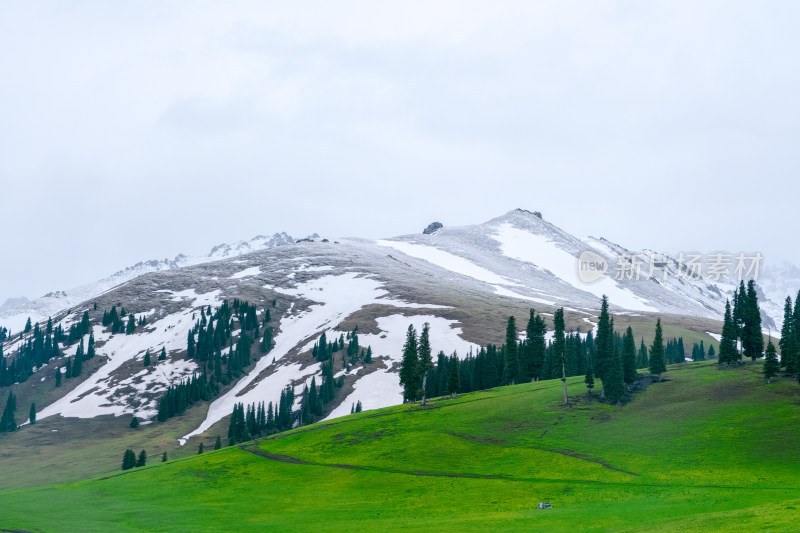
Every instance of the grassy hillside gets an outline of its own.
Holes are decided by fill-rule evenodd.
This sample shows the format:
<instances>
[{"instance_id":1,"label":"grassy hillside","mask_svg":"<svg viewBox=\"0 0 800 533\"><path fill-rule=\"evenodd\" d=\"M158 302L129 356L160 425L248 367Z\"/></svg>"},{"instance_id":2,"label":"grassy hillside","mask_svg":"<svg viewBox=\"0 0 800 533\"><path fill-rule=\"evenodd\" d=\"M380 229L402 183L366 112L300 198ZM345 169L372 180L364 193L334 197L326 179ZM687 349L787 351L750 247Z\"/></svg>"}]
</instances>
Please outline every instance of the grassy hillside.
<instances>
[{"instance_id":1,"label":"grassy hillside","mask_svg":"<svg viewBox=\"0 0 800 533\"><path fill-rule=\"evenodd\" d=\"M622 531L749 530L794 531L800 496L800 387L788 381L764 386L759 365L719 371L713 363L698 363L670 369L664 382L651 385L624 406L608 406L587 398L581 378L569 379L572 408L560 408L561 381L519 385L432 403L429 407L407 406L371 411L299 429L238 447L75 483L0 493L0 528L49 531L155 531L308 530L331 531L372 530L541 530ZM551 501L553 510L535 510L538 501Z\"/></svg>"}]
</instances>

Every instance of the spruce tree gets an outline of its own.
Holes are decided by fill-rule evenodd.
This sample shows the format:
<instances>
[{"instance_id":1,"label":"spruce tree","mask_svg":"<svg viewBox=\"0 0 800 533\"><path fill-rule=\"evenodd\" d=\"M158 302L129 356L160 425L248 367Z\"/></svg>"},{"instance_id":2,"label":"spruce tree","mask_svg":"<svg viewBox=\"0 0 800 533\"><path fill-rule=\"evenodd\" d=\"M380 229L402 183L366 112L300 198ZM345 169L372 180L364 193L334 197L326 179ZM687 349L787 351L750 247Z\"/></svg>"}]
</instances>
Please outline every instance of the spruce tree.
<instances>
[{"instance_id":1,"label":"spruce tree","mask_svg":"<svg viewBox=\"0 0 800 533\"><path fill-rule=\"evenodd\" d=\"M59 387L61 386L62 376L61 367L57 367L56 369L55 382L55 387Z\"/></svg>"},{"instance_id":2,"label":"spruce tree","mask_svg":"<svg viewBox=\"0 0 800 533\"><path fill-rule=\"evenodd\" d=\"M761 357L764 349L764 342L761 327L761 317L757 294L754 280L748 281L745 304L746 306L743 314L744 322L742 333L743 350L745 357L750 357L752 362Z\"/></svg>"},{"instance_id":3,"label":"spruce tree","mask_svg":"<svg viewBox=\"0 0 800 533\"><path fill-rule=\"evenodd\" d=\"M650 350L650 364L649 369L652 376L656 376L658 382L660 382L662 373L666 372L665 355L665 350L663 342L663 334L662 330L661 319L658 318L656 326L654 340Z\"/></svg>"},{"instance_id":4,"label":"spruce tree","mask_svg":"<svg viewBox=\"0 0 800 533\"><path fill-rule=\"evenodd\" d=\"M508 384L513 384L519 381L520 376L518 371L520 370L517 347L518 347L515 316L509 316L506 331L505 356L505 382Z\"/></svg>"},{"instance_id":5,"label":"spruce tree","mask_svg":"<svg viewBox=\"0 0 800 533\"><path fill-rule=\"evenodd\" d=\"M628 325L623 342L623 376L625 384L629 387L635 382L637 377L636 366L636 353L635 340L633 334L632 328Z\"/></svg>"},{"instance_id":6,"label":"spruce tree","mask_svg":"<svg viewBox=\"0 0 800 533\"><path fill-rule=\"evenodd\" d=\"M613 358L613 328L608 311L608 300L607 296L603 295L601 303L601 311L599 317L597 328L597 334L594 340L594 348L595 352L594 363L594 375L601 380L601 398L605 400L605 387L607 379L607 374Z\"/></svg>"},{"instance_id":7,"label":"spruce tree","mask_svg":"<svg viewBox=\"0 0 800 533\"><path fill-rule=\"evenodd\" d=\"M168 459L167 455L167 451L164 451L162 455L161 463L162 462L166 462Z\"/></svg>"},{"instance_id":8,"label":"spruce tree","mask_svg":"<svg viewBox=\"0 0 800 533\"><path fill-rule=\"evenodd\" d=\"M433 368L429 331L430 327L429 323L425 322L419 339L418 354L418 372L420 375L422 380L421 385L422 394L421 405L426 405L426 393L428 372Z\"/></svg>"},{"instance_id":9,"label":"spruce tree","mask_svg":"<svg viewBox=\"0 0 800 533\"><path fill-rule=\"evenodd\" d=\"M160 361L166 360L166 352L165 347L162 347L162 351L161 351L159 356L158 359Z\"/></svg>"},{"instance_id":10,"label":"spruce tree","mask_svg":"<svg viewBox=\"0 0 800 533\"><path fill-rule=\"evenodd\" d=\"M612 338L612 346L611 357L608 362L606 373L603 383L606 398L609 403L615 404L620 402L624 396L625 392L625 386L623 376L622 363L619 351L619 344L616 340ZM613 318L610 322L612 333L613 331Z\"/></svg>"},{"instance_id":11,"label":"spruce tree","mask_svg":"<svg viewBox=\"0 0 800 533\"><path fill-rule=\"evenodd\" d=\"M355 407L355 413L358 413L362 412L363 409L362 404L360 400L358 400Z\"/></svg>"},{"instance_id":12,"label":"spruce tree","mask_svg":"<svg viewBox=\"0 0 800 533\"><path fill-rule=\"evenodd\" d=\"M134 429L139 427L140 423L137 417L135 416L133 416L129 425L130 428L134 428Z\"/></svg>"},{"instance_id":13,"label":"spruce tree","mask_svg":"<svg viewBox=\"0 0 800 533\"><path fill-rule=\"evenodd\" d=\"M563 405L568 406L568 397L566 379L566 356L565 325L563 308L560 308L555 311L554 318L554 339L552 344L553 358L556 363L557 370L560 371L563 389Z\"/></svg>"},{"instance_id":14,"label":"spruce tree","mask_svg":"<svg viewBox=\"0 0 800 533\"><path fill-rule=\"evenodd\" d=\"M202 441L199 445L197 454L202 454L204 451L203 444Z\"/></svg>"},{"instance_id":15,"label":"spruce tree","mask_svg":"<svg viewBox=\"0 0 800 533\"><path fill-rule=\"evenodd\" d=\"M123 456L122 465L122 470L127 470L131 469L135 467L137 462L136 455L134 451L130 449L126 449Z\"/></svg>"},{"instance_id":16,"label":"spruce tree","mask_svg":"<svg viewBox=\"0 0 800 533\"><path fill-rule=\"evenodd\" d=\"M146 461L147 457L146 452L145 450L141 450L136 463L136 467L141 467L146 466Z\"/></svg>"},{"instance_id":17,"label":"spruce tree","mask_svg":"<svg viewBox=\"0 0 800 533\"><path fill-rule=\"evenodd\" d=\"M793 314L791 298L787 295L784 308L784 316L779 345L781 351L780 366L785 369L789 375L794 375L798 373L798 364L800 357L800 350L798 350L798 341Z\"/></svg>"},{"instance_id":18,"label":"spruce tree","mask_svg":"<svg viewBox=\"0 0 800 533\"><path fill-rule=\"evenodd\" d=\"M418 344L416 331L412 325L409 325L407 332L406 340L403 349L403 354L399 373L400 383L403 387L405 401L412 402L416 400L419 373L418 370Z\"/></svg>"},{"instance_id":19,"label":"spruce tree","mask_svg":"<svg viewBox=\"0 0 800 533\"><path fill-rule=\"evenodd\" d=\"M763 368L763 372L766 383L770 384L771 380L777 375L780 367L777 357L775 347L771 341L770 341L767 346Z\"/></svg>"},{"instance_id":20,"label":"spruce tree","mask_svg":"<svg viewBox=\"0 0 800 533\"><path fill-rule=\"evenodd\" d=\"M592 390L594 387L595 381L592 369L592 365L587 365L587 369L584 382L586 385L588 394L591 396L592 394Z\"/></svg>"},{"instance_id":21,"label":"spruce tree","mask_svg":"<svg viewBox=\"0 0 800 533\"><path fill-rule=\"evenodd\" d=\"M146 350L145 356L144 357L143 366L145 367L149 367L151 364L151 359L149 350Z\"/></svg>"},{"instance_id":22,"label":"spruce tree","mask_svg":"<svg viewBox=\"0 0 800 533\"><path fill-rule=\"evenodd\" d=\"M736 326L732 316L730 301L726 301L726 305L719 351L718 362L721 366L723 364L730 366L734 364L738 361L739 355L736 345L737 334Z\"/></svg>"},{"instance_id":23,"label":"spruce tree","mask_svg":"<svg viewBox=\"0 0 800 533\"><path fill-rule=\"evenodd\" d=\"M29 423L33 426L36 422L36 408L35 403L32 402L30 407L29 414Z\"/></svg>"},{"instance_id":24,"label":"spruce tree","mask_svg":"<svg viewBox=\"0 0 800 533\"><path fill-rule=\"evenodd\" d=\"M526 330L526 339L525 344L527 368L524 376L526 380L534 381L539 381L542 377L545 363L546 351L546 344L545 340L546 332L546 326L543 318L531 309L529 319Z\"/></svg>"},{"instance_id":25,"label":"spruce tree","mask_svg":"<svg viewBox=\"0 0 800 533\"><path fill-rule=\"evenodd\" d=\"M217 450L221 449L222 445L221 439L220 435L217 435L214 447L215 450Z\"/></svg>"},{"instance_id":26,"label":"spruce tree","mask_svg":"<svg viewBox=\"0 0 800 533\"><path fill-rule=\"evenodd\" d=\"M460 384L459 361L455 353L450 359L450 365L447 389L451 397L457 397L458 393L460 390Z\"/></svg>"},{"instance_id":27,"label":"spruce tree","mask_svg":"<svg viewBox=\"0 0 800 533\"><path fill-rule=\"evenodd\" d=\"M9 393L2 415L0 418L0 433L5 432L11 432L17 430L17 425L15 419L16 397L11 390Z\"/></svg>"}]
</instances>

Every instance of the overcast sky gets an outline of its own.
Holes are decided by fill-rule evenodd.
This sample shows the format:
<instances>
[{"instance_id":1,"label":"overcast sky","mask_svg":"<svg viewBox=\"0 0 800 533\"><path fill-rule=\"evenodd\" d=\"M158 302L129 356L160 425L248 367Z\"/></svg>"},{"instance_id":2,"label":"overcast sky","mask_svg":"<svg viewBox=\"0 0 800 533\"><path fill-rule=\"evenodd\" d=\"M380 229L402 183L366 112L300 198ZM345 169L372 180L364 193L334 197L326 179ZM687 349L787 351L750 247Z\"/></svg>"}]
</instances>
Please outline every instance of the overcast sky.
<instances>
[{"instance_id":1,"label":"overcast sky","mask_svg":"<svg viewBox=\"0 0 800 533\"><path fill-rule=\"evenodd\" d=\"M517 207L543 211L545 218L576 235L602 235L633 249L763 251L768 262L800 259L797 247L800 84L800 2L661 2L277 2L14 2L0 3L0 297L31 297L93 281L141 260L204 253L215 244L276 232L376 238L416 232L435 219L449 225L480 223Z\"/></svg>"}]
</instances>

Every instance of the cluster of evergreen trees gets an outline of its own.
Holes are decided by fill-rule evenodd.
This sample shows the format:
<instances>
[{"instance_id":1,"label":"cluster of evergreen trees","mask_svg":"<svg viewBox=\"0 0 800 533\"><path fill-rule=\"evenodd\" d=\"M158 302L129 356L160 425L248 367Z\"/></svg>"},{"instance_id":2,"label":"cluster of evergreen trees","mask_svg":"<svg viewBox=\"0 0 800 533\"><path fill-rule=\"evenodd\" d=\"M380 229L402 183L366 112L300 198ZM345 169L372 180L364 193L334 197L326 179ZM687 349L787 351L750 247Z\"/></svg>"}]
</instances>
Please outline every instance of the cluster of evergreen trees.
<instances>
[{"instance_id":1,"label":"cluster of evergreen trees","mask_svg":"<svg viewBox=\"0 0 800 533\"><path fill-rule=\"evenodd\" d=\"M750 357L752 362L761 357L764 350L764 342L761 327L761 315L754 281L750 280L745 288L743 280L733 296L733 307L727 300L723 322L723 328L720 343L718 364L730 366L741 364L743 358ZM741 351L737 345L741 346Z\"/></svg>"},{"instance_id":2,"label":"cluster of evergreen trees","mask_svg":"<svg viewBox=\"0 0 800 533\"><path fill-rule=\"evenodd\" d=\"M163 421L169 418L180 415L195 402L211 400L221 392L222 388L241 376L245 368L252 363L252 347L262 327L258 319L256 306L244 300L234 299L232 307L226 299L213 313L210 306L201 308L200 317L187 335L187 357L200 363L202 367L201 373L176 385L170 386L159 402L158 420ZM260 347L261 354L267 354L272 348L273 329L265 325ZM233 343L234 319L240 323L239 337L234 347ZM265 315L265 324L270 317L268 309ZM221 353L226 344L228 349L226 354Z\"/></svg>"},{"instance_id":3,"label":"cluster of evergreen trees","mask_svg":"<svg viewBox=\"0 0 800 533\"><path fill-rule=\"evenodd\" d=\"M134 451L130 449L126 449L123 455L122 466L122 470L128 470L137 467L141 467L146 466L147 455L145 450L142 450L137 459L137 457Z\"/></svg>"},{"instance_id":4,"label":"cluster of evergreen trees","mask_svg":"<svg viewBox=\"0 0 800 533\"><path fill-rule=\"evenodd\" d=\"M0 416L0 433L7 432L11 432L16 430L17 426L15 418L16 404L16 397L11 390L9 393L1 418Z\"/></svg>"},{"instance_id":5,"label":"cluster of evergreen trees","mask_svg":"<svg viewBox=\"0 0 800 533\"><path fill-rule=\"evenodd\" d=\"M700 343L694 343L692 350L692 361L703 361L707 359L714 359L716 355L713 345L709 345L707 352L703 341L701 339Z\"/></svg>"},{"instance_id":6,"label":"cluster of evergreen trees","mask_svg":"<svg viewBox=\"0 0 800 533\"><path fill-rule=\"evenodd\" d=\"M785 301L783 324L781 331L781 338L779 342L780 354L779 369L781 369L788 375L800 379L800 293L799 291L793 307L791 297L788 295Z\"/></svg>"},{"instance_id":7,"label":"cluster of evergreen trees","mask_svg":"<svg viewBox=\"0 0 800 533\"><path fill-rule=\"evenodd\" d=\"M339 337L329 341L326 332L323 332L318 340L312 348L312 354L318 362L323 362L334 359L334 354L342 351L342 368L349 368L361 361L369 365L372 361L372 350L369 346L365 349L359 345L358 332L358 326L355 326L353 330L346 335L341 333Z\"/></svg>"},{"instance_id":8,"label":"cluster of evergreen trees","mask_svg":"<svg viewBox=\"0 0 800 533\"><path fill-rule=\"evenodd\" d=\"M281 392L280 400L276 406L270 401L266 407L263 402L246 406L241 403L234 405L228 432L228 444L232 445L265 435L290 429L294 423L295 415L292 410L295 399L294 391L292 385L287 385Z\"/></svg>"},{"instance_id":9,"label":"cluster of evergreen trees","mask_svg":"<svg viewBox=\"0 0 800 533\"><path fill-rule=\"evenodd\" d=\"M515 318L509 317L506 329L505 344L500 347L490 344L463 359L438 352L435 365L431 363L428 324L424 326L420 336L411 325L407 332L400 372L400 381L404 391L404 400L410 402L427 397L468 392L517 383L584 375L589 391L594 386L596 377L602 382L602 397L613 403L620 401L628 389L638 378L637 369L648 367L657 379L666 371L667 355L674 361L682 360L683 339L672 339L667 350L664 344L660 318L657 324L655 341L649 351L642 340L638 351L631 327L623 334L614 331L613 321L608 312L608 300L604 296L595 337L590 331L585 337L576 332L565 332L563 309L556 310L553 321L555 328L552 342L546 342L546 327L544 319L531 309L524 341L519 341Z\"/></svg>"},{"instance_id":10,"label":"cluster of evergreen trees","mask_svg":"<svg viewBox=\"0 0 800 533\"><path fill-rule=\"evenodd\" d=\"M43 331L37 322L31 329L32 333L19 346L13 358L3 356L3 343L0 341L0 387L9 386L17 382L25 382L33 373L34 368L38 368L47 363L53 358L60 357L61 353L58 342L63 342L65 339L60 327L53 327L52 319L48 319L47 325Z\"/></svg>"}]
</instances>

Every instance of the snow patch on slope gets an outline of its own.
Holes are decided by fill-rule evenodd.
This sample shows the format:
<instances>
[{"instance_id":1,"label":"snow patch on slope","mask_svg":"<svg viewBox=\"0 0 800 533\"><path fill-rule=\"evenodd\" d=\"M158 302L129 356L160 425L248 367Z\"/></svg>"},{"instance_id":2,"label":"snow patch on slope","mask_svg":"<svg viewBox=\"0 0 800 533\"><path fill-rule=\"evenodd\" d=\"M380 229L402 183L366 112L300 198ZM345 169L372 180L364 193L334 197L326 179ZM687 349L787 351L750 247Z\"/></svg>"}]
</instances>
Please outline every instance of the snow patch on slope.
<instances>
[{"instance_id":1,"label":"snow patch on slope","mask_svg":"<svg viewBox=\"0 0 800 533\"><path fill-rule=\"evenodd\" d=\"M211 404L205 419L196 429L179 440L184 444L187 439L205 431L222 418L231 414L234 405L241 402L247 404L278 400L281 389L291 381L309 377L320 369L316 364L301 370L300 363L281 365L281 359L295 347L310 340L315 335L324 330L332 329L348 316L368 305L378 304L409 308L442 308L442 306L417 304L389 298L381 282L361 274L352 272L340 275L328 275L299 284L293 288L276 288L277 292L318 302L299 314L281 317L280 332L275 338L273 350L257 362L255 368L229 391ZM256 382L261 373L269 368L276 368L272 374Z\"/></svg>"},{"instance_id":2,"label":"snow patch on slope","mask_svg":"<svg viewBox=\"0 0 800 533\"><path fill-rule=\"evenodd\" d=\"M658 312L656 308L646 304L644 299L636 295L628 289L620 287L612 279L605 277L593 284L587 284L580 281L577 276L576 263L577 259L570 253L558 247L556 243L543 236L537 235L514 227L510 224L503 224L498 229L498 233L492 237L501 244L502 253L510 258L534 264L540 268L548 271L566 283L582 291L591 293L599 297L606 294L614 305L631 310L639 311Z\"/></svg>"},{"instance_id":3,"label":"snow patch on slope","mask_svg":"<svg viewBox=\"0 0 800 533\"><path fill-rule=\"evenodd\" d=\"M498 275L463 258L431 246L398 241L378 240L376 244L393 248L411 257L421 259L449 271L468 277L491 284L496 284L517 286L518 284Z\"/></svg>"}]
</instances>

